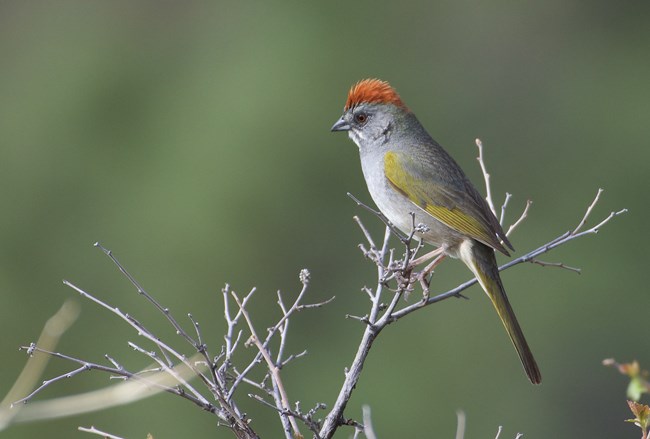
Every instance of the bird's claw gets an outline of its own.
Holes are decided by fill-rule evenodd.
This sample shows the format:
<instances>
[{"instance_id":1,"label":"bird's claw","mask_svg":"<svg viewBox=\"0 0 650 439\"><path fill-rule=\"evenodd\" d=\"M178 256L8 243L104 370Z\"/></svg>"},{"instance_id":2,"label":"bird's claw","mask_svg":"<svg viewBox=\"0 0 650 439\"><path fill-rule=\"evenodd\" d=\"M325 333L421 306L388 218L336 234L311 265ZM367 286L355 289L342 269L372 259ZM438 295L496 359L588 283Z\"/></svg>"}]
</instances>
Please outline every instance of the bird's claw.
<instances>
[{"instance_id":1,"label":"bird's claw","mask_svg":"<svg viewBox=\"0 0 650 439\"><path fill-rule=\"evenodd\" d=\"M429 289L430 285L430 281L427 278L429 273L427 273L423 271L417 274L417 280L420 282L423 292L422 302L425 303L427 302L430 296L430 293Z\"/></svg>"}]
</instances>

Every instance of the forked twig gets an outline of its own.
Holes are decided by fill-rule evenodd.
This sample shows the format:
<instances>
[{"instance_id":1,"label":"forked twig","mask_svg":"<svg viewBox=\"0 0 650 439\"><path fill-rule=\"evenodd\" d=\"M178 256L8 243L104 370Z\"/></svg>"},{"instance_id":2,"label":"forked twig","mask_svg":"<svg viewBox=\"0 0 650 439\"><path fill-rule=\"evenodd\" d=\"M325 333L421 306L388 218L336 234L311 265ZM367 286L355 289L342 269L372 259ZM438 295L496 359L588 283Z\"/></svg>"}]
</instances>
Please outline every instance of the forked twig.
<instances>
[{"instance_id":1,"label":"forked twig","mask_svg":"<svg viewBox=\"0 0 650 439\"><path fill-rule=\"evenodd\" d=\"M591 204L588 207L583 217L577 226L573 229L572 234L576 234L586 223L588 218L596 205L598 202L603 191L603 189L599 188L595 197Z\"/></svg>"},{"instance_id":2,"label":"forked twig","mask_svg":"<svg viewBox=\"0 0 650 439\"><path fill-rule=\"evenodd\" d=\"M269 371L272 375L273 383L277 388L280 406L279 408L285 413L290 409L289 399L285 389L279 372L279 368L275 363L270 353L260 340L254 327L254 325L244 305L237 295L233 292L230 293L239 307L251 333L251 341L255 344L266 363ZM299 429L294 417L285 415L291 425L294 435L299 434ZM291 439L290 435L287 439Z\"/></svg>"}]
</instances>

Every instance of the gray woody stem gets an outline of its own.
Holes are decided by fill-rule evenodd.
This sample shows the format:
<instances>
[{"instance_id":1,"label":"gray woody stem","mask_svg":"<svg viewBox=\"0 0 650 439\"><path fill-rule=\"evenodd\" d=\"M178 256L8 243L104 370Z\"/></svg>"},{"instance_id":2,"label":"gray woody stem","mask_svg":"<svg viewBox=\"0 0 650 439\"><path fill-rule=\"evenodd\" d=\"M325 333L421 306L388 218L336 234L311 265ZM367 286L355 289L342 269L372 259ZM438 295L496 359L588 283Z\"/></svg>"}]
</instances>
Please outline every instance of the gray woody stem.
<instances>
[{"instance_id":1,"label":"gray woody stem","mask_svg":"<svg viewBox=\"0 0 650 439\"><path fill-rule=\"evenodd\" d=\"M344 424L343 413L345 408L358 381L366 359L373 342L379 333L389 322L386 317L390 314L385 312L384 316L377 321L377 317L380 310L380 300L383 287L384 268L382 264L377 263L379 280L377 288L374 294L372 294L372 308L360 343L354 359L350 367L346 372L345 379L335 403L332 409L326 418L320 431L320 437L325 438L331 438L339 425ZM388 251L388 243L390 236L390 230L387 226L383 245L381 251L377 252L374 244L370 238L370 243L374 251L378 253L378 257L383 261ZM369 237L364 228L362 228L367 237Z\"/></svg>"}]
</instances>

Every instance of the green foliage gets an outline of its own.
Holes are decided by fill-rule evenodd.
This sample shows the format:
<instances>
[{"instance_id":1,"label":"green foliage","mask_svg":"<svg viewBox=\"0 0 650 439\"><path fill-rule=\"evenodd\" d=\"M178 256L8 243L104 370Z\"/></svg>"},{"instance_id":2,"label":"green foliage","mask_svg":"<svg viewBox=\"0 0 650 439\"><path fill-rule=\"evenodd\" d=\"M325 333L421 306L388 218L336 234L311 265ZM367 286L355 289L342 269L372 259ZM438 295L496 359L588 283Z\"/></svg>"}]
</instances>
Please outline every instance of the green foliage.
<instances>
[{"instance_id":1,"label":"green foliage","mask_svg":"<svg viewBox=\"0 0 650 439\"><path fill-rule=\"evenodd\" d=\"M627 389L627 395L631 400L626 401L632 413L635 417L632 419L627 419L626 422L633 423L641 429L642 433L642 439L647 439L650 426L650 406L638 402L643 394L650 393L650 382L647 381L648 371L641 369L639 364L636 360L630 363L617 363L613 358L603 360L603 365L617 368L620 373L630 378L630 382Z\"/></svg>"},{"instance_id":2,"label":"green foliage","mask_svg":"<svg viewBox=\"0 0 650 439\"><path fill-rule=\"evenodd\" d=\"M602 361L604 365L617 368L620 373L630 378L630 381L627 388L627 397L637 403L641 398L642 394L650 392L650 382L648 382L649 372L641 369L639 364L636 360L630 363L618 363L613 359L607 359Z\"/></svg>"},{"instance_id":3,"label":"green foliage","mask_svg":"<svg viewBox=\"0 0 650 439\"><path fill-rule=\"evenodd\" d=\"M650 407L647 406L634 401L628 401L629 407L635 417L634 419L629 419L625 422L630 422L635 424L641 429L642 433L642 439L646 439L648 434L648 429L650 426Z\"/></svg>"}]
</instances>

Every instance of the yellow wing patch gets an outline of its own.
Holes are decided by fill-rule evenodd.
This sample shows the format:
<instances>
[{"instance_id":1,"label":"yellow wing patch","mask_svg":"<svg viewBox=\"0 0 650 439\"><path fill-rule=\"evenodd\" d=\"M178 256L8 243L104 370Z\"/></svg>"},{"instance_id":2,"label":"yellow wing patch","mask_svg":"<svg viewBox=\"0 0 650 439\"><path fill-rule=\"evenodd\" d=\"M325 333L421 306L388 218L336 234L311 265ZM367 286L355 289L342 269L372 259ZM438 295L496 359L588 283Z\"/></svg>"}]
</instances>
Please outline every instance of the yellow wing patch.
<instances>
[{"instance_id":1,"label":"yellow wing patch","mask_svg":"<svg viewBox=\"0 0 650 439\"><path fill-rule=\"evenodd\" d=\"M465 235L490 245L495 241L495 237L491 234L481 220L463 211L455 205L454 200L446 197L441 189L436 190L435 182L421 179L409 172L408 165L413 167L414 163L405 163L398 153L388 152L384 158L384 173L392 185L416 205L447 226Z\"/></svg>"}]
</instances>

